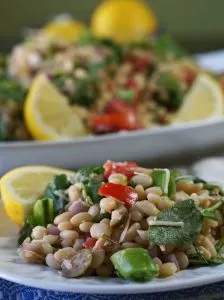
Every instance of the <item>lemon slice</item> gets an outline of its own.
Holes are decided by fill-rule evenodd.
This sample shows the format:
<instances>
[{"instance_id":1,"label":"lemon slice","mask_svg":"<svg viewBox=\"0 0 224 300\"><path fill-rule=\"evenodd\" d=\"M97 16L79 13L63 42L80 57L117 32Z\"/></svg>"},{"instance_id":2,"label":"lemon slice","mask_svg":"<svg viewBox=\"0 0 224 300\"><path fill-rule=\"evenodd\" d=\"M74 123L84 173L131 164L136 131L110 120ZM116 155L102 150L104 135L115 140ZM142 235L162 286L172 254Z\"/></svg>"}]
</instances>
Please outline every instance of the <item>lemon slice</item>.
<instances>
[{"instance_id":1,"label":"lemon slice","mask_svg":"<svg viewBox=\"0 0 224 300\"><path fill-rule=\"evenodd\" d=\"M100 38L109 38L114 40L120 43L129 43L138 40L147 35L155 31L157 27L157 21L155 16L153 12L150 7L146 5L143 1L137 0L108 0L101 3L96 9L93 14L91 20L91 29L94 35Z\"/></svg>"},{"instance_id":2,"label":"lemon slice","mask_svg":"<svg viewBox=\"0 0 224 300\"><path fill-rule=\"evenodd\" d=\"M25 101L24 111L25 121L28 129L34 138L40 140L49 140L68 139L80 136L86 135L87 133L86 129L79 115L75 113L69 105L67 100L52 84L42 73L33 80L29 93Z\"/></svg>"},{"instance_id":3,"label":"lemon slice","mask_svg":"<svg viewBox=\"0 0 224 300\"><path fill-rule=\"evenodd\" d=\"M61 41L70 43L71 42L78 40L78 39L82 33L86 28L84 24L80 22L75 20L68 16L60 15L52 21L47 24L40 32L40 36L42 36L51 40Z\"/></svg>"},{"instance_id":4,"label":"lemon slice","mask_svg":"<svg viewBox=\"0 0 224 300\"><path fill-rule=\"evenodd\" d=\"M223 116L224 110L224 96L221 87L218 82L207 74L200 74L196 79L196 80L192 87L185 97L182 106L173 119L173 123L181 123L215 118Z\"/></svg>"},{"instance_id":5,"label":"lemon slice","mask_svg":"<svg viewBox=\"0 0 224 300\"><path fill-rule=\"evenodd\" d=\"M52 180L54 175L65 174L69 176L74 175L74 172L67 170L45 166L28 166L24 167L18 168L9 172L2 177L0 183L1 194L5 209L7 214L12 221L18 225L22 224L27 213L29 213L32 208L34 203L43 193L48 183Z\"/></svg>"}]
</instances>

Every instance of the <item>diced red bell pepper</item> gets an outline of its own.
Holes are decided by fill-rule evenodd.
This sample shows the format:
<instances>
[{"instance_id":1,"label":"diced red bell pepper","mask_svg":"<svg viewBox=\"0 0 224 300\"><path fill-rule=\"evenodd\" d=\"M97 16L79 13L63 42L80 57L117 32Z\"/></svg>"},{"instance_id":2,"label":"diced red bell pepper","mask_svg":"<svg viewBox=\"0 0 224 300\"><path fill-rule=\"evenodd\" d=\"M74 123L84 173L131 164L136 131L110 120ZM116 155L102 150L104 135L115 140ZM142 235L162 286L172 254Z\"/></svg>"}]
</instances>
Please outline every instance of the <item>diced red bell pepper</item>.
<instances>
[{"instance_id":1,"label":"diced red bell pepper","mask_svg":"<svg viewBox=\"0 0 224 300\"><path fill-rule=\"evenodd\" d=\"M118 173L125 175L129 180L134 174L133 168L139 167L137 166L139 165L134 162L115 162L108 160L103 166L105 170L104 176L107 180L111 174Z\"/></svg>"},{"instance_id":2,"label":"diced red bell pepper","mask_svg":"<svg viewBox=\"0 0 224 300\"><path fill-rule=\"evenodd\" d=\"M129 130L129 131L138 129L139 127L136 116L134 112L127 110L129 111L121 112L116 112L99 115L92 116L90 119L89 124L95 133L99 133L114 132L122 130Z\"/></svg>"},{"instance_id":3,"label":"diced red bell pepper","mask_svg":"<svg viewBox=\"0 0 224 300\"><path fill-rule=\"evenodd\" d=\"M149 62L150 62L148 57L136 57L134 61L134 67L135 71L139 72L143 72L148 68L149 64Z\"/></svg>"},{"instance_id":4,"label":"diced red bell pepper","mask_svg":"<svg viewBox=\"0 0 224 300\"><path fill-rule=\"evenodd\" d=\"M97 239L90 237L88 237L83 245L84 248L89 249L94 247L97 241Z\"/></svg>"},{"instance_id":5,"label":"diced red bell pepper","mask_svg":"<svg viewBox=\"0 0 224 300\"><path fill-rule=\"evenodd\" d=\"M133 110L132 106L129 105L129 104L122 100L118 98L111 100L107 105L105 111L106 113L123 112L129 110Z\"/></svg>"},{"instance_id":6,"label":"diced red bell pepper","mask_svg":"<svg viewBox=\"0 0 224 300\"><path fill-rule=\"evenodd\" d=\"M194 81L196 76L196 72L194 70L190 70L188 69L184 71L183 78L184 82L188 85L191 85Z\"/></svg>"},{"instance_id":7,"label":"diced red bell pepper","mask_svg":"<svg viewBox=\"0 0 224 300\"><path fill-rule=\"evenodd\" d=\"M124 204L125 206L130 207L134 205L138 198L138 195L136 191L131 187L120 184L112 183L107 183L103 185L102 185L99 190L99 194L102 196L108 197L112 197L116 199L118 201Z\"/></svg>"}]
</instances>

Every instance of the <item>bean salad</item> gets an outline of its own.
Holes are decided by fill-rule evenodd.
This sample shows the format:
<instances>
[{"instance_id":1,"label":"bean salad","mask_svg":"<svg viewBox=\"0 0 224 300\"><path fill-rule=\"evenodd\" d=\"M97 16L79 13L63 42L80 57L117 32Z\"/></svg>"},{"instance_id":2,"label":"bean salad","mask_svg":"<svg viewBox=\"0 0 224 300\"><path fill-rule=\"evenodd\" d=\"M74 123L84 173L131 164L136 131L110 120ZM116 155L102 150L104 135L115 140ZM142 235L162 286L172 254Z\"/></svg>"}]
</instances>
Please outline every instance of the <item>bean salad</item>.
<instances>
[{"instance_id":1,"label":"bean salad","mask_svg":"<svg viewBox=\"0 0 224 300\"><path fill-rule=\"evenodd\" d=\"M191 175L182 175L174 169L153 169L141 167L136 162L121 162L107 161L104 165L83 168L79 170L71 177L62 174L55 177L53 181L49 183L41 199L36 201L32 210L27 217L20 231L18 252L21 259L28 264L42 264L59 271L63 277L74 278L82 276L119 277L130 280L139 281L149 281L156 277L167 277L190 267L221 264L224 262L223 250L224 242L223 228L224 222L224 192L220 186Z\"/></svg>"}]
</instances>

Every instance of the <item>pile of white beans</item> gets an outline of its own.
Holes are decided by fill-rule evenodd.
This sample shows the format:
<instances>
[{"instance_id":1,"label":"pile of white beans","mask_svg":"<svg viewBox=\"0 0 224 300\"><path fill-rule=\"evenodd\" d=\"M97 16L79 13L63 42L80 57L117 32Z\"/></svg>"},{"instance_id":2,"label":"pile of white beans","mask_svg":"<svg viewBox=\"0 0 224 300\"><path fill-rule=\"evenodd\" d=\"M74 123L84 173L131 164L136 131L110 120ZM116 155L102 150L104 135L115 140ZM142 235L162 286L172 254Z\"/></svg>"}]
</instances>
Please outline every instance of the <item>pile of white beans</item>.
<instances>
[{"instance_id":1,"label":"pile of white beans","mask_svg":"<svg viewBox=\"0 0 224 300\"><path fill-rule=\"evenodd\" d=\"M193 245L180 246L170 245L161 246L151 245L148 237L149 223L162 211L171 207L176 203L191 198L201 207L208 207L218 201L218 196L211 197L208 191L203 189L203 184L181 183L177 185L177 191L173 199L164 196L160 187L153 185L153 180L151 176L152 170L137 167L133 177L128 181L125 175L115 173L110 176L107 181L124 185L132 184L138 195L138 201L130 208L111 197L102 198L99 203L91 205L85 203L82 197L82 185L75 183L67 190L69 201L66 211L56 217L53 224L49 224L45 227L39 226L33 228L32 237L25 240L19 249L19 254L23 261L31 263L45 264L54 269L61 270L63 275L69 277L77 277L84 275L113 276L114 269L110 259L111 255L121 249L135 247L141 247L147 249L159 269L159 276L163 277L170 276L179 271L189 267L189 255L195 251ZM217 210L217 221L205 219L201 233L197 239L197 246L206 259L217 257L217 252L215 247L217 231L223 226L223 218L221 212ZM89 247L84 246L90 238L95 242ZM103 214L107 214L100 221L96 221Z\"/></svg>"}]
</instances>

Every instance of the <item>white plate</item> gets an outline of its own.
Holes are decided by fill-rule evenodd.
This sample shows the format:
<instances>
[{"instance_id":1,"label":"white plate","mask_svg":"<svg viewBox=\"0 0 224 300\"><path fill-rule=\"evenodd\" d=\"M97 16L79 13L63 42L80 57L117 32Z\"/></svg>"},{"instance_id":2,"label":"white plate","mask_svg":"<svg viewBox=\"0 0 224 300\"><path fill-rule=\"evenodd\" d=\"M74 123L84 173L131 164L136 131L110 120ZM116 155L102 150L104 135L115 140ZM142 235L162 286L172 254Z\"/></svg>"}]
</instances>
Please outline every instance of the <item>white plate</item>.
<instances>
[{"instance_id":1,"label":"white plate","mask_svg":"<svg viewBox=\"0 0 224 300\"><path fill-rule=\"evenodd\" d=\"M0 277L17 283L34 287L58 291L97 294L130 294L159 292L193 287L220 281L224 279L224 265L221 265L213 267L205 267L179 272L174 276L167 279L156 279L150 282L144 283L138 283L126 281L117 278L111 279L101 279L92 277L88 278L72 279L67 279L60 276L57 271L54 271L47 267L34 265L23 264L18 257L16 251L16 242L17 238L16 233L16 229L10 222L5 215L2 207L0 204L0 258Z\"/></svg>"},{"instance_id":2,"label":"white plate","mask_svg":"<svg viewBox=\"0 0 224 300\"><path fill-rule=\"evenodd\" d=\"M134 160L138 162L151 162L157 167L163 159L174 164L173 160L179 157L201 154L204 152L209 153L224 147L224 136L223 132L224 124L224 118L219 119L173 126L168 126L123 133L114 134L110 134L102 136L93 136L85 138L81 138L71 141L49 142L34 142L36 141L11 143L3 142L0 143L0 174L1 174L17 166L35 164L56 165L60 167L75 168L92 164L102 163L109 159L122 161L123 160Z\"/></svg>"}]
</instances>

